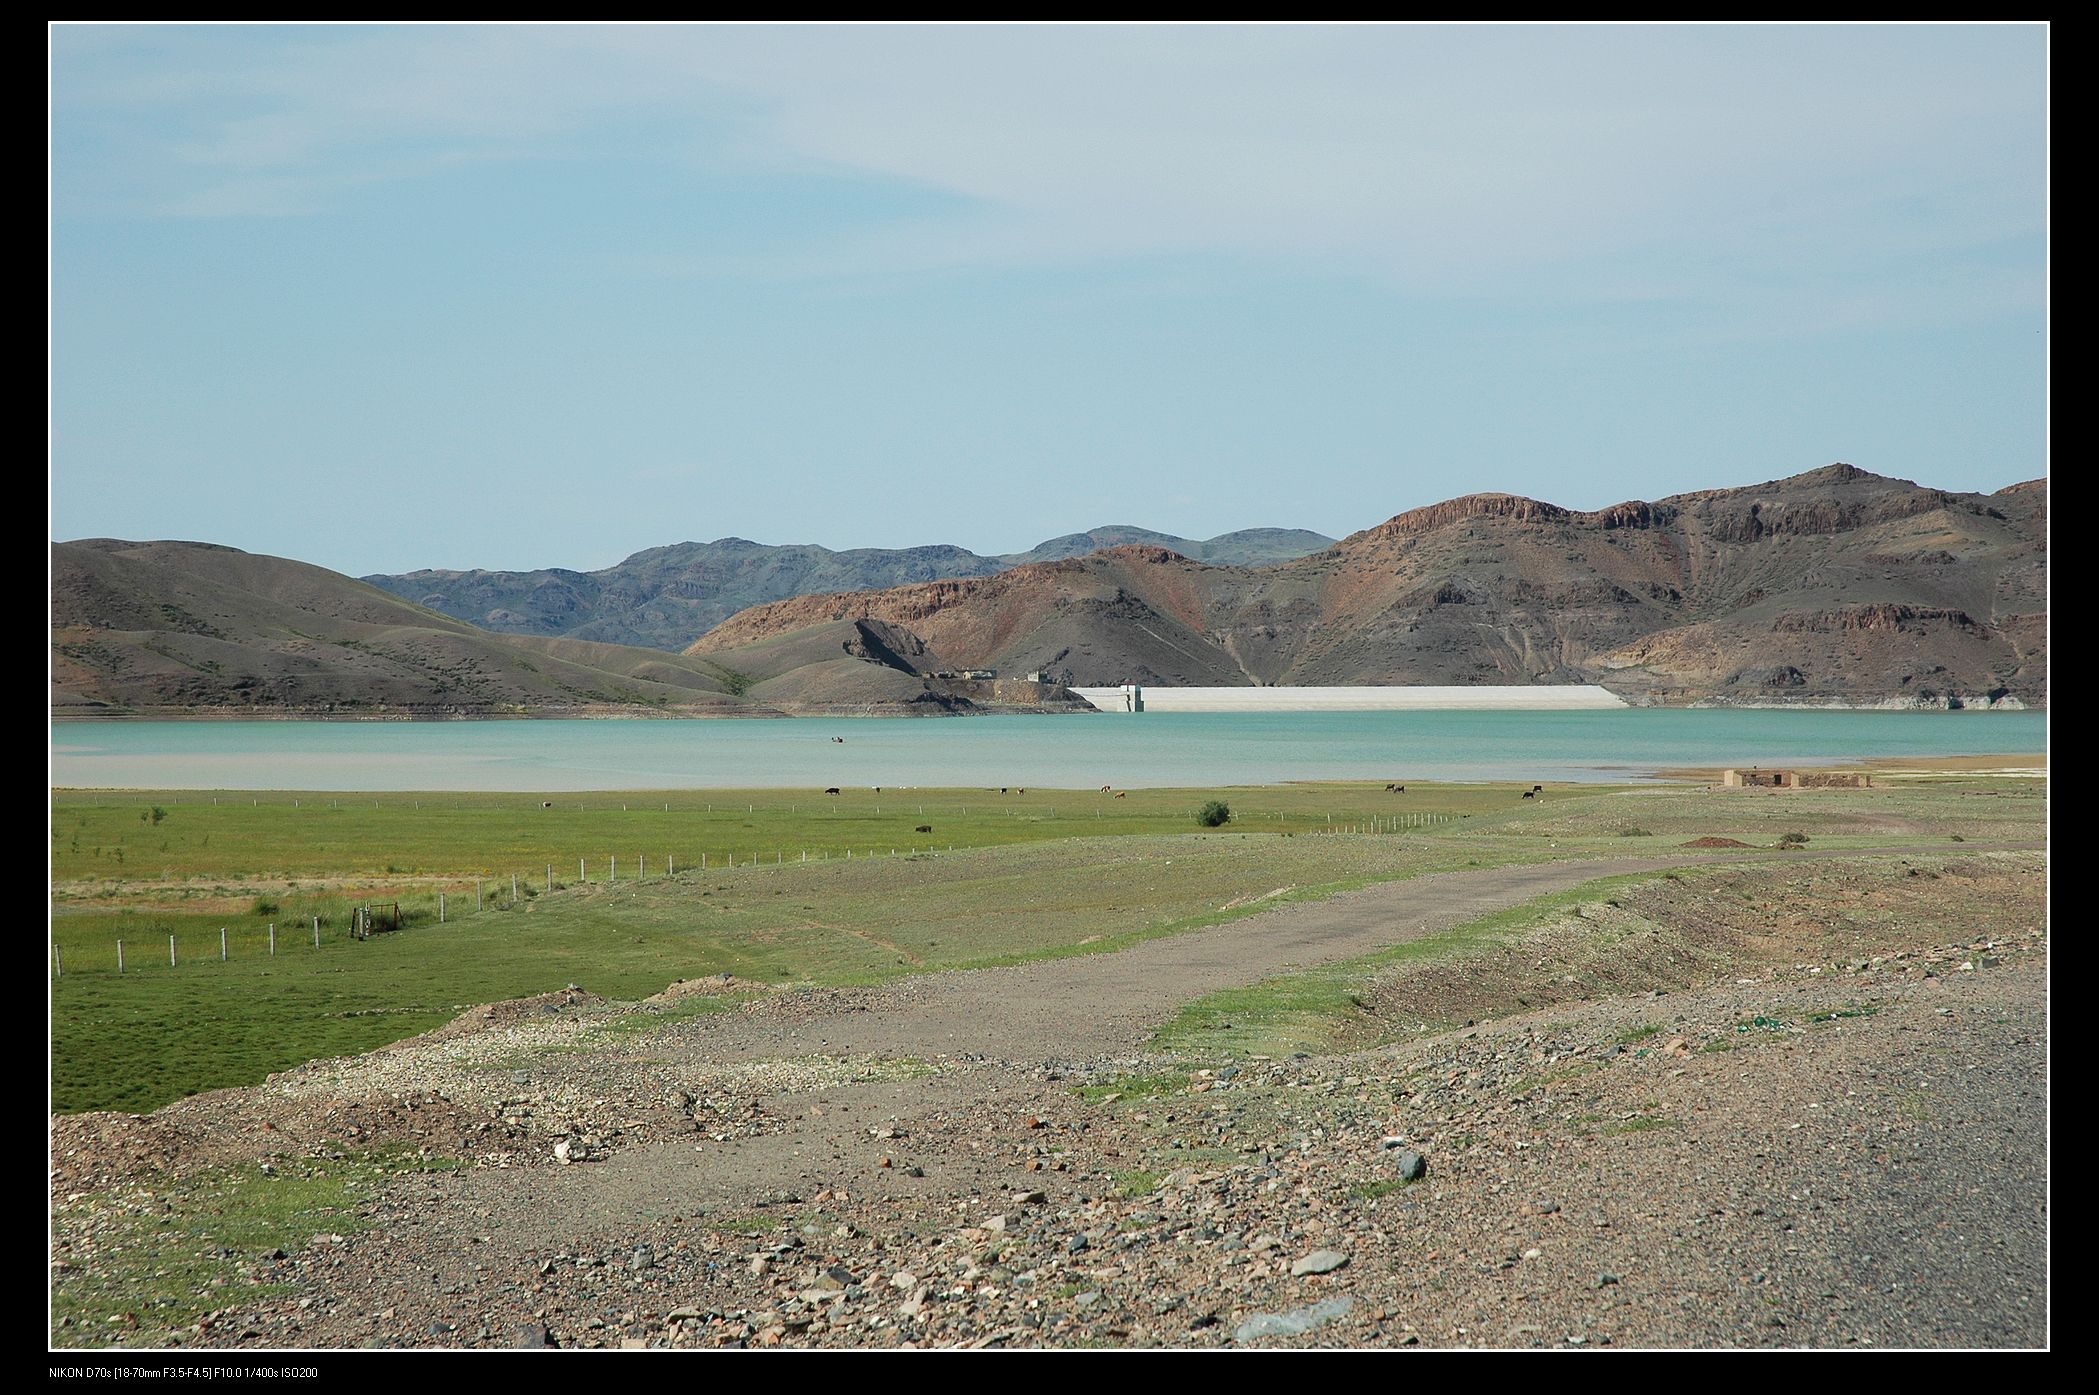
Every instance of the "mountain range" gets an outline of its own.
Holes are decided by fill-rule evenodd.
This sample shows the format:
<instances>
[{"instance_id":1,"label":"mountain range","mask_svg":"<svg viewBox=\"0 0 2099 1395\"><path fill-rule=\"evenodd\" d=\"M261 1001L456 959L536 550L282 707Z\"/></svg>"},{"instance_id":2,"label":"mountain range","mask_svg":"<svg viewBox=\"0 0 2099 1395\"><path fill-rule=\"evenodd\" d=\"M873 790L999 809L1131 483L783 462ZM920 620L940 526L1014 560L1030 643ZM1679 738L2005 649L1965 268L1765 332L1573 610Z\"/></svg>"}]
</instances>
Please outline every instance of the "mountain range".
<instances>
[{"instance_id":1,"label":"mountain range","mask_svg":"<svg viewBox=\"0 0 2099 1395\"><path fill-rule=\"evenodd\" d=\"M700 637L686 652L700 656L814 623L874 618L912 631L952 665L1052 672L1075 684L1231 685L1600 683L1635 701L1820 701L1932 705L2046 701L2046 486L2039 480L1986 495L1948 493L1839 464L1750 487L1696 492L1585 513L1506 493L1470 495L1401 514L1312 555L1258 569L1208 566L1159 547L1127 546L997 573L851 594L804 596L751 608Z\"/></svg>"},{"instance_id":2,"label":"mountain range","mask_svg":"<svg viewBox=\"0 0 2099 1395\"><path fill-rule=\"evenodd\" d=\"M94 539L52 546L51 712L57 717L160 716L456 717L484 716L783 716L821 713L939 715L984 709L1058 711L1083 706L1069 694L1036 684L943 679L917 638L876 621L825 623L698 657L567 638L492 634L316 566L202 543Z\"/></svg>"},{"instance_id":3,"label":"mountain range","mask_svg":"<svg viewBox=\"0 0 2099 1395\"><path fill-rule=\"evenodd\" d=\"M500 633L323 568L202 543L90 540L52 545L52 705L53 714L454 715L647 713L705 715L1066 709L1068 693L1016 678L1039 670L1066 684L1238 685L1600 683L1632 701L1954 706L2046 703L2047 485L2035 480L1986 495L1951 493L1837 464L1776 481L1583 512L1508 494L1472 494L1398 515L1315 552L1273 560L1312 536L1258 530L1201 546L1251 549L1264 565L1204 562L1132 530L1104 529L1043 544L1035 561L974 557L975 572L914 578L913 567L960 564L961 549L836 553L725 541L644 552L606 573L415 573L570 592L572 634ZM704 615L736 586L792 587L837 574L854 577L853 588L773 599L712 621ZM660 638L682 633L683 653L576 636L641 616ZM554 625L564 617L549 592L530 623ZM905 583L866 590L857 581L900 568ZM954 675L996 669L996 682Z\"/></svg>"},{"instance_id":4,"label":"mountain range","mask_svg":"<svg viewBox=\"0 0 2099 1395\"><path fill-rule=\"evenodd\" d=\"M708 543L686 542L642 551L611 567L587 573L555 568L526 571L424 569L399 575L369 575L362 579L393 594L492 632L556 636L678 651L734 613L756 604L804 594L869 590L947 578L983 576L1038 562L1074 557L1117 545L1145 544L1218 565L1255 566L1284 561L1326 548L1335 540L1305 530L1253 528L1198 542L1120 524L1051 539L1026 552L987 557L951 545L835 551L814 545L767 545L732 537Z\"/></svg>"}]
</instances>

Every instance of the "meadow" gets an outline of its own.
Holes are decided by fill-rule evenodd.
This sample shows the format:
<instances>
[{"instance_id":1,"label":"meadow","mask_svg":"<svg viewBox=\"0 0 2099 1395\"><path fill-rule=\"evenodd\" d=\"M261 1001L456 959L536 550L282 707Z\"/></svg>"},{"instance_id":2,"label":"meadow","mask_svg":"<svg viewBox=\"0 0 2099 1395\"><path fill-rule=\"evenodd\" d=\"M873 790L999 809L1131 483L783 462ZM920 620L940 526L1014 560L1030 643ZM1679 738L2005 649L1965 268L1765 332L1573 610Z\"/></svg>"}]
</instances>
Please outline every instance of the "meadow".
<instances>
[{"instance_id":1,"label":"meadow","mask_svg":"<svg viewBox=\"0 0 2099 1395\"><path fill-rule=\"evenodd\" d=\"M834 797L773 791L565 796L549 806L513 795L56 794L52 807L52 946L65 971L52 982L52 1108L146 1110L199 1090L248 1083L305 1060L367 1050L438 1025L471 1005L576 985L609 998L638 999L679 980L730 974L746 985L857 984L914 972L1107 949L1375 881L1465 866L1668 851L1697 836L1731 837L1768 853L1789 832L1822 849L2038 837L2044 787L2038 782L1981 779L1780 796L1676 786L1551 788L1530 801L1508 785L1312 785L1178 791L852 791ZM352 906L398 903L407 927L360 942L348 934ZM1223 830L1199 829L1194 812L1212 798L1228 802L1235 817Z\"/></svg>"}]
</instances>

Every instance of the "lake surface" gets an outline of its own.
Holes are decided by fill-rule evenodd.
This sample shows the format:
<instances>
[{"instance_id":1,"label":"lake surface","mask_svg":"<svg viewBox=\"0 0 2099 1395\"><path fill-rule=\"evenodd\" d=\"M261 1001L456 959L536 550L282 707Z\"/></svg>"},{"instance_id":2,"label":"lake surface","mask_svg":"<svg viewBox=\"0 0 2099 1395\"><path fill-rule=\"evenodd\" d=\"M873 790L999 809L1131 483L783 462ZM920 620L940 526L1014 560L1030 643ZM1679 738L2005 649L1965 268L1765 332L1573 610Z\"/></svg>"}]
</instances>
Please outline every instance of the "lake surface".
<instances>
[{"instance_id":1,"label":"lake surface","mask_svg":"<svg viewBox=\"0 0 2099 1395\"><path fill-rule=\"evenodd\" d=\"M1835 764L1854 759L2042 752L2046 743L2046 712L1859 712L1627 708L1614 711L1524 712L1430 711L1173 714L903 719L624 721L58 723L51 727L51 783L67 788L532 791L860 786L1030 786L1071 788L1240 785L1322 780L1490 780L1624 782L1672 767Z\"/></svg>"}]
</instances>

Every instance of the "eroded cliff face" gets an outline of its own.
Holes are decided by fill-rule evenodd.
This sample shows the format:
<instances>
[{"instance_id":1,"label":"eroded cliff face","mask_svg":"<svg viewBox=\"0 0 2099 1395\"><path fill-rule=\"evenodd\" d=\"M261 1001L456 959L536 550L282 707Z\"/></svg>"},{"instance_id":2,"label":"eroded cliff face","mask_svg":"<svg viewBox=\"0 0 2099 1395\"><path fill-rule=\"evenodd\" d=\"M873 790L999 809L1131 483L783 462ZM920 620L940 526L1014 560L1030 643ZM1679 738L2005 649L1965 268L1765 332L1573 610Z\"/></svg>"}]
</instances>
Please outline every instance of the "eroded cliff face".
<instances>
[{"instance_id":1,"label":"eroded cliff face","mask_svg":"<svg viewBox=\"0 0 2099 1395\"><path fill-rule=\"evenodd\" d=\"M1787 479L1584 512L1508 494L1475 494L1401 514L1310 556L1261 570L1205 566L1158 547L1129 546L984 577L776 602L735 615L687 651L697 655L828 621L871 618L906 627L954 664L1011 671L1049 669L1080 683L1268 684L1600 682L1637 701L1717 700L1940 706L2046 702L2046 487L2035 481L1989 495L1957 495L1837 464Z\"/></svg>"}]
</instances>

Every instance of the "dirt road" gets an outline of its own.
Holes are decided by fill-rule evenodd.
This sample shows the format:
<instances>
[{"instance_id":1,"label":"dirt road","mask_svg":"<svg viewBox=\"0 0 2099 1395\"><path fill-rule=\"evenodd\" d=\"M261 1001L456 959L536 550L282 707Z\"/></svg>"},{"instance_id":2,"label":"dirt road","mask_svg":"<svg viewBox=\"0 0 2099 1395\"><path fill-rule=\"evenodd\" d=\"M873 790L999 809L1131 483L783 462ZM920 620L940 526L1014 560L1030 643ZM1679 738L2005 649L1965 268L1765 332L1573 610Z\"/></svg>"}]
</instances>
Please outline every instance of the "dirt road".
<instances>
[{"instance_id":1,"label":"dirt road","mask_svg":"<svg viewBox=\"0 0 2099 1395\"><path fill-rule=\"evenodd\" d=\"M510 1028L377 1053L336 1072L164 1110L170 1127L248 1137L299 1099L420 1090L432 1145L473 1155L500 1134L505 1165L401 1178L365 1208L370 1230L256 1261L250 1274L287 1292L230 1306L181 1339L207 1345L1191 1344L1285 1340L1355 1344L2032 1345L2046 1341L2045 953L2042 924L1982 951L1923 938L1859 964L1779 966L1664 999L1628 994L1352 1056L1243 1064L1148 1083L1147 1034L1191 998L1401 943L1600 877L1701 862L1669 856L1459 872L1395 882L1109 953L798 995L617 1039L584 1035L495 1071L488 1048ZM1395 1160L1419 1149L1430 1176L1407 1187ZM1781 872L1846 854L1805 853L1771 861ZM1925 906L1964 871L1938 889L1890 882ZM1101 1102L1110 1089L1158 1092L1156 1100ZM92 1263L93 1230L83 1221L75 1253ZM552 1138L572 1144L573 1166L551 1159Z\"/></svg>"}]
</instances>

